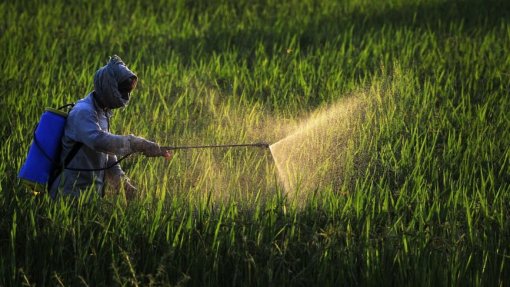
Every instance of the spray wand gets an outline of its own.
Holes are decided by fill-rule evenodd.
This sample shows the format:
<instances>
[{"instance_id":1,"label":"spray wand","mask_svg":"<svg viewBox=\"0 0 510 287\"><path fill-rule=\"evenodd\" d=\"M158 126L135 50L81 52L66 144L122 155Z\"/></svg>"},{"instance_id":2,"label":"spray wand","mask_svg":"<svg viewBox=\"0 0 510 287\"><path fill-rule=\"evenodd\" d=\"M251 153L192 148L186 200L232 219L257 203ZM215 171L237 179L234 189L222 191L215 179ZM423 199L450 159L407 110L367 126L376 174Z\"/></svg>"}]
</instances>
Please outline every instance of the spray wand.
<instances>
[{"instance_id":1,"label":"spray wand","mask_svg":"<svg viewBox=\"0 0 510 287\"><path fill-rule=\"evenodd\" d=\"M264 142L258 142L260 143L239 144L233 144L213 145L204 145L184 146L165 146L161 147L162 149L171 150L195 149L214 148L225 148L246 147L252 147L269 148L269 144Z\"/></svg>"},{"instance_id":2,"label":"spray wand","mask_svg":"<svg viewBox=\"0 0 510 287\"><path fill-rule=\"evenodd\" d=\"M270 144L263 142L258 143L240 144L234 144L212 145L205 145L183 146L162 146L161 149L168 150L175 150L194 149L217 148L223 148L246 147L252 147L269 148ZM69 170L80 171L100 171L109 169L118 164L125 159L133 154L131 153L126 155L125 155L119 159L115 162L103 168L89 169L85 169L65 167L64 168Z\"/></svg>"}]
</instances>

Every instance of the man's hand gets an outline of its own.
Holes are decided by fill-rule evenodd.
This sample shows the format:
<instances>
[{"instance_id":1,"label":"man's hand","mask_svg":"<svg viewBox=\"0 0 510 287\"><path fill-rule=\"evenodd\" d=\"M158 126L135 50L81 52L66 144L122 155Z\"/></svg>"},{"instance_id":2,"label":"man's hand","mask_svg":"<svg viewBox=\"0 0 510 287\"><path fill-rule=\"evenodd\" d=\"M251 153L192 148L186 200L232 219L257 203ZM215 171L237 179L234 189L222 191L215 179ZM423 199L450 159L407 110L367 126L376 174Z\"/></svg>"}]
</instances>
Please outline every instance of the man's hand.
<instances>
[{"instance_id":1,"label":"man's hand","mask_svg":"<svg viewBox=\"0 0 510 287\"><path fill-rule=\"evenodd\" d=\"M129 201L135 198L136 198L138 190L137 189L131 182L129 178L127 176L123 175L124 176L116 176L108 178L108 184L110 187L113 193L117 195L121 195L124 194L127 201Z\"/></svg>"},{"instance_id":2,"label":"man's hand","mask_svg":"<svg viewBox=\"0 0 510 287\"><path fill-rule=\"evenodd\" d=\"M172 159L173 155L172 151L168 150L165 150L165 154L164 152L163 157L165 157L166 160L170 161Z\"/></svg>"},{"instance_id":3,"label":"man's hand","mask_svg":"<svg viewBox=\"0 0 510 287\"><path fill-rule=\"evenodd\" d=\"M166 158L171 157L171 155L168 151L163 149L156 143L145 139L141 137L138 137L133 135L129 135L129 137L130 149L134 152L140 152L146 156L149 157L155 157L162 156Z\"/></svg>"},{"instance_id":4,"label":"man's hand","mask_svg":"<svg viewBox=\"0 0 510 287\"><path fill-rule=\"evenodd\" d=\"M131 201L131 200L135 199L138 191L136 187L132 185L129 179L125 179L127 180L122 180L122 189L124 190L125 196L127 201Z\"/></svg>"}]
</instances>

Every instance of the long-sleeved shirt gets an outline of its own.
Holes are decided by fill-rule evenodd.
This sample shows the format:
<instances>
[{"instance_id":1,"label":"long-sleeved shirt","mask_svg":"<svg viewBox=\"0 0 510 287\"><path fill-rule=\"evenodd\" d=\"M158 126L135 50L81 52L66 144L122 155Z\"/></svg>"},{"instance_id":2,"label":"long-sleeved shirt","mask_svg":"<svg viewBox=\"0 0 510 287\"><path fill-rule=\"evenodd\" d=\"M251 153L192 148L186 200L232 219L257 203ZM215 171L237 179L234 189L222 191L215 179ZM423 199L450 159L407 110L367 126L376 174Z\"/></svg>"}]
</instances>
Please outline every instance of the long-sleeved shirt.
<instances>
[{"instance_id":1,"label":"long-sleeved shirt","mask_svg":"<svg viewBox=\"0 0 510 287\"><path fill-rule=\"evenodd\" d=\"M109 132L109 119L111 116L111 110L102 109L94 97L94 91L86 97L77 102L68 115L62 140L61 164L63 164L67 156L78 142L83 144L75 155L66 167L78 169L98 169L107 167L117 161L117 155L123 155L129 153L129 141L127 136L116 135ZM93 188L99 195L103 195L103 190L105 183L105 178L114 181L125 175L120 166L118 164L107 170L91 171L77 171L66 169L63 170L53 183L50 190L50 194L55 197L59 194L77 196L86 189Z\"/></svg>"}]
</instances>

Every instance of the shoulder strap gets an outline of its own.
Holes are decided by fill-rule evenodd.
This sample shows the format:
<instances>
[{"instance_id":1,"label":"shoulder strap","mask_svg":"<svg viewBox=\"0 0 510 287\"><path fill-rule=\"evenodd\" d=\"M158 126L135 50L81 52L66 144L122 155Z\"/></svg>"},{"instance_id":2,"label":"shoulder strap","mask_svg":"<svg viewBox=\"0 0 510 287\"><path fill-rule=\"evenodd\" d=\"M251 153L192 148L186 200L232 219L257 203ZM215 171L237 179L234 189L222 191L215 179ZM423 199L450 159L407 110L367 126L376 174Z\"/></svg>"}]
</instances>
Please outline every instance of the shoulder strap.
<instances>
[{"instance_id":1,"label":"shoulder strap","mask_svg":"<svg viewBox=\"0 0 510 287\"><path fill-rule=\"evenodd\" d=\"M63 167L66 168L67 166L75 156L80 149L83 145L84 144L80 142L76 142L73 146L69 153L67 155L64 160L64 163Z\"/></svg>"},{"instance_id":2,"label":"shoulder strap","mask_svg":"<svg viewBox=\"0 0 510 287\"><path fill-rule=\"evenodd\" d=\"M83 143L79 142L76 142L73 146L70 151L67 155L64 160L63 167L65 168L72 160L80 149L82 147ZM68 104L67 104L58 108L58 109L62 109L66 108L71 109L75 106L75 103L70 103Z\"/></svg>"},{"instance_id":3,"label":"shoulder strap","mask_svg":"<svg viewBox=\"0 0 510 287\"><path fill-rule=\"evenodd\" d=\"M83 144L84 143L78 142L76 143L75 143L70 151L67 155L64 161L64 165L57 164L55 169L51 172L49 177L48 180L47 186L48 192L58 176L74 157L79 150Z\"/></svg>"}]
</instances>

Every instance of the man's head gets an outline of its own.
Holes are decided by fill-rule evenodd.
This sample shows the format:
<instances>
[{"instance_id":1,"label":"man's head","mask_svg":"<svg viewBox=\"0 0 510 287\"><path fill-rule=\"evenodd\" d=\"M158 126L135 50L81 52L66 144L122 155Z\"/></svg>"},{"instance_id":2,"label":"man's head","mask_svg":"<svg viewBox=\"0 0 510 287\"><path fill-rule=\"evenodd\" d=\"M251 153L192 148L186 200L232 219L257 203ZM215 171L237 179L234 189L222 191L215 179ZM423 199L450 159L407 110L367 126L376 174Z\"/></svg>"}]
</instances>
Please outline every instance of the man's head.
<instances>
[{"instance_id":1,"label":"man's head","mask_svg":"<svg viewBox=\"0 0 510 287\"><path fill-rule=\"evenodd\" d=\"M128 69L124 62L116 54L110 58L108 63L97 71L94 77L94 87L96 95L96 99L103 108L113 109L117 108L124 107L128 104L131 92L136 86L138 78L132 71Z\"/></svg>"}]
</instances>

